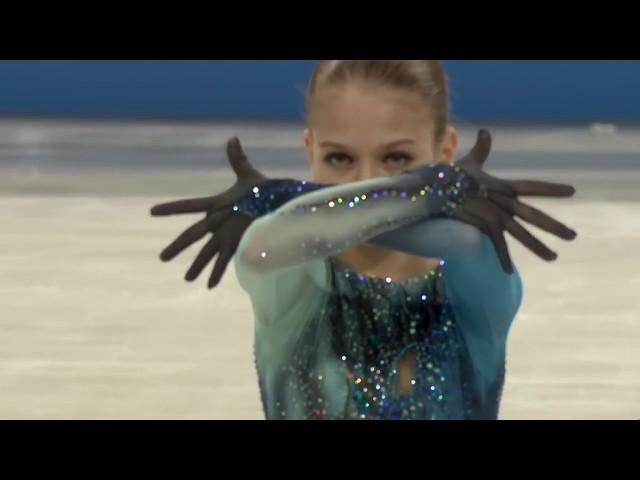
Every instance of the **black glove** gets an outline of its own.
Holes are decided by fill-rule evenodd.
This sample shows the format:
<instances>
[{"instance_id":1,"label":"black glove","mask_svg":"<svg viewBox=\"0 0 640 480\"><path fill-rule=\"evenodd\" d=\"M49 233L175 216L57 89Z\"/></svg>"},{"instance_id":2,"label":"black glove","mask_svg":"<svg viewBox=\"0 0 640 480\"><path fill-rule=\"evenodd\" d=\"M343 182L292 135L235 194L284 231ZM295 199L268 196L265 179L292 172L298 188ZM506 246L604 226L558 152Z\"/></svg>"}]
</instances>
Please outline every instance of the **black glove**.
<instances>
[{"instance_id":1,"label":"black glove","mask_svg":"<svg viewBox=\"0 0 640 480\"><path fill-rule=\"evenodd\" d=\"M218 255L208 283L210 290L218 284L237 249L243 235L254 219L247 215L232 210L234 203L251 191L254 186L263 184L268 180L250 164L242 149L238 138L232 138L227 145L227 154L230 165L237 177L236 183L227 191L211 197L188 199L157 205L151 209L151 216L165 216L192 213L206 213L206 217L188 228L161 253L160 257L163 262L170 261L191 245L210 233L215 234L203 247L186 274L185 279L190 282L195 281L214 256Z\"/></svg>"},{"instance_id":2,"label":"black glove","mask_svg":"<svg viewBox=\"0 0 640 480\"><path fill-rule=\"evenodd\" d=\"M575 195L575 188L569 185L527 180L502 180L488 174L483 170L491 148L491 136L487 130L479 130L476 144L469 154L454 164L479 183L486 195L468 198L453 214L453 218L475 226L489 236L497 251L502 267L507 273L511 273L513 269L504 234L506 230L528 249L544 260L552 262L558 256L513 218L518 217L564 240L572 240L576 238L576 232L542 212L519 201L518 196L550 197L561 198Z\"/></svg>"}]
</instances>

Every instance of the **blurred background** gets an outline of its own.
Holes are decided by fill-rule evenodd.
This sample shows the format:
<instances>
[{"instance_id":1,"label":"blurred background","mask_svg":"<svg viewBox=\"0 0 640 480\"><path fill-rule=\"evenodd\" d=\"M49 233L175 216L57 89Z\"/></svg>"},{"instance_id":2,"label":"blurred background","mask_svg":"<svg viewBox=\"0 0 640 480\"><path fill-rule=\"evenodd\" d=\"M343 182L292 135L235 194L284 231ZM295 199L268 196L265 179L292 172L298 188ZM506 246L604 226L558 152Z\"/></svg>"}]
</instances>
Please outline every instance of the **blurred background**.
<instances>
[{"instance_id":1,"label":"blurred background","mask_svg":"<svg viewBox=\"0 0 640 480\"><path fill-rule=\"evenodd\" d=\"M265 61L0 61L0 114L12 116L86 117L127 119L236 120L298 121L304 118L304 92L314 61ZM476 61L443 61L451 80L453 111L458 119L468 121L571 122L576 123L608 121L635 122L640 119L640 97L636 91L640 78L640 61Z\"/></svg>"},{"instance_id":2,"label":"blurred background","mask_svg":"<svg viewBox=\"0 0 640 480\"><path fill-rule=\"evenodd\" d=\"M206 195L226 189L234 180L226 169L225 142L232 134L240 137L253 163L269 175L308 178L302 147L305 89L314 61L0 61L0 331L0 418L92 418L173 418L262 419L252 353L253 319L249 300L240 288L231 267L219 288L208 292L205 277L190 285L181 279L198 250L193 248L168 265L158 261L159 251L196 218L152 219L147 212L153 204L177 198ZM488 127L495 136L489 170L506 178L525 177L575 184L579 192L573 200L531 202L578 230L579 239L568 244L536 231L561 256L555 264L545 264L513 242L509 243L525 282L525 300L510 335L506 383L501 413L503 419L640 419L640 299L639 207L640 155L640 61L486 61L444 61L451 83L453 118L462 135L462 152L472 145L477 127Z\"/></svg>"}]
</instances>

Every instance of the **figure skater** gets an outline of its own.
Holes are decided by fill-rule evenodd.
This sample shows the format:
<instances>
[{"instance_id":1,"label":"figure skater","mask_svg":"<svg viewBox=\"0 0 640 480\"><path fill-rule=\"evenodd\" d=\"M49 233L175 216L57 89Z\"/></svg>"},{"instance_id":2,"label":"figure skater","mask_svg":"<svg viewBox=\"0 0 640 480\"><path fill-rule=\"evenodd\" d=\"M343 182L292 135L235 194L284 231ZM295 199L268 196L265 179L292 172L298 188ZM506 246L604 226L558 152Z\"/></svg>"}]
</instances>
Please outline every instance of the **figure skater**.
<instances>
[{"instance_id":1,"label":"figure skater","mask_svg":"<svg viewBox=\"0 0 640 480\"><path fill-rule=\"evenodd\" d=\"M455 162L459 137L449 121L447 79L441 63L429 60L338 60L318 62L308 88L308 128L303 135L313 182L290 179L268 179L249 163L237 138L227 144L228 159L239 180L223 194L162 204L151 209L154 216L204 212L206 217L185 231L160 254L166 262L208 234L212 233L185 276L193 282L217 254L208 287L216 287L232 257L240 284L250 296L255 316L255 362L266 419L497 419L504 380L507 334L522 301L522 282L506 248L505 231L546 262L558 256L517 222L519 218L565 240L573 240L577 233L549 216L519 201L521 196L569 198L576 192L571 186L530 180L512 181L495 178L483 170L492 145L489 133L482 129L470 154Z\"/></svg>"}]
</instances>

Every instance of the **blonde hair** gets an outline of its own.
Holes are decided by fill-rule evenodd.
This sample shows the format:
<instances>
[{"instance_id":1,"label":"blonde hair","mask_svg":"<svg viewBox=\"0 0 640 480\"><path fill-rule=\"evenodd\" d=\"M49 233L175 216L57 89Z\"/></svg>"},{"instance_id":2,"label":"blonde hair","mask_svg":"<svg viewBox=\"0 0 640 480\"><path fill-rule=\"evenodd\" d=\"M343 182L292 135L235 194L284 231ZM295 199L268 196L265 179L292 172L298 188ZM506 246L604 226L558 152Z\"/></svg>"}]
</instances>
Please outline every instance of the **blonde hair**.
<instances>
[{"instance_id":1,"label":"blonde hair","mask_svg":"<svg viewBox=\"0 0 640 480\"><path fill-rule=\"evenodd\" d=\"M322 89L346 83L353 80L362 80L374 83L381 86L389 86L403 89L420 95L424 100L425 104L433 113L435 140L440 141L444 137L449 121L449 97L448 80L444 69L441 63L435 60L322 60L317 63L307 89L307 115L310 116L314 102Z\"/></svg>"}]
</instances>

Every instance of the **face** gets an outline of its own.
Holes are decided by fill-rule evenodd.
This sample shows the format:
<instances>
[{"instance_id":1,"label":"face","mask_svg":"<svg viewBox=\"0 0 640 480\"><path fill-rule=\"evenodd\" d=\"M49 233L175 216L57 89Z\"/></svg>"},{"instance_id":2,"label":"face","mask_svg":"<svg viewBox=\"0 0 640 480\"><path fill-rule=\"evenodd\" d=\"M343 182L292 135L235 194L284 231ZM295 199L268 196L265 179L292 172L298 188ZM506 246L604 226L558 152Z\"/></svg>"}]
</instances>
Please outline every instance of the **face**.
<instances>
[{"instance_id":1,"label":"face","mask_svg":"<svg viewBox=\"0 0 640 480\"><path fill-rule=\"evenodd\" d=\"M361 82L353 82L348 84L327 88L317 93L312 108L309 128L305 132L305 145L312 172L313 182L325 184L338 184L358 181L376 177L396 175L421 165L445 162L452 163L456 156L458 137L454 129L449 126L441 142L435 142L432 114L419 95L396 88L375 86Z\"/></svg>"}]
</instances>

